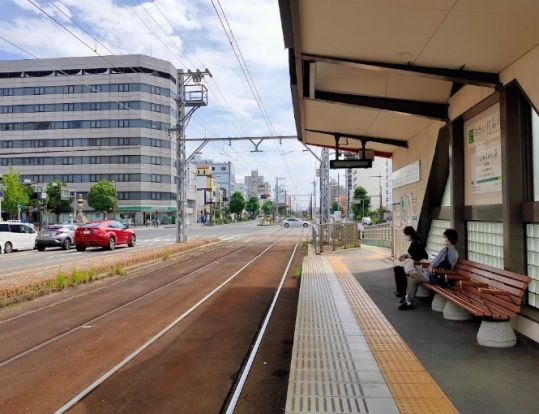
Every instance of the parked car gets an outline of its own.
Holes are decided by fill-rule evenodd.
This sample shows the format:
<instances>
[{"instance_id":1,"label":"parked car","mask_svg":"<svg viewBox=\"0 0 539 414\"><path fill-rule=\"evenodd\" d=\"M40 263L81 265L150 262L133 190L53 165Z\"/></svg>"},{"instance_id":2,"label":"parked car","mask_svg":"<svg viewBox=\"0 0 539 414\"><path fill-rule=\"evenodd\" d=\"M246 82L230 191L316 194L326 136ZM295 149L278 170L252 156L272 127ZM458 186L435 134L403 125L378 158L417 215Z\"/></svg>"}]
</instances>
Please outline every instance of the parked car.
<instances>
[{"instance_id":1,"label":"parked car","mask_svg":"<svg viewBox=\"0 0 539 414\"><path fill-rule=\"evenodd\" d=\"M284 220L283 221L283 225L285 228L294 227L303 227L305 228L309 226L309 222L295 218L288 218Z\"/></svg>"},{"instance_id":2,"label":"parked car","mask_svg":"<svg viewBox=\"0 0 539 414\"><path fill-rule=\"evenodd\" d=\"M118 245L126 244L130 247L134 247L136 242L136 235L134 231L126 228L126 226L119 222L114 220L101 220L88 223L78 227L75 231L75 243L77 251L85 251L87 247L102 247L112 251Z\"/></svg>"},{"instance_id":3,"label":"parked car","mask_svg":"<svg viewBox=\"0 0 539 414\"><path fill-rule=\"evenodd\" d=\"M0 222L0 253L9 253L15 250L34 249L36 241L37 234L32 226L28 224L16 221L12 221L8 222Z\"/></svg>"},{"instance_id":4,"label":"parked car","mask_svg":"<svg viewBox=\"0 0 539 414\"><path fill-rule=\"evenodd\" d=\"M62 249L67 250L74 246L74 233L77 227L76 225L66 224L54 224L47 227L38 234L36 241L36 247L38 251L44 251L48 247L62 247Z\"/></svg>"}]
</instances>

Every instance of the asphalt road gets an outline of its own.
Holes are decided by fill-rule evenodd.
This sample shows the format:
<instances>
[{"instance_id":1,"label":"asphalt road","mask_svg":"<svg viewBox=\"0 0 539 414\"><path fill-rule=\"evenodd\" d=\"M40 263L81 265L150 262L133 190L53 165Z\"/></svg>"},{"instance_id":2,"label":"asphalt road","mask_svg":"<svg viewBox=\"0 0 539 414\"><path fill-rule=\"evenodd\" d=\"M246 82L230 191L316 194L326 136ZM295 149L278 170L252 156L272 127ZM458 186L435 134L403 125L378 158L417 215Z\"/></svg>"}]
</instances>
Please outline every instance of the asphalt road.
<instances>
[{"instance_id":1,"label":"asphalt road","mask_svg":"<svg viewBox=\"0 0 539 414\"><path fill-rule=\"evenodd\" d=\"M100 248L90 248L85 252L78 252L74 249L65 251L60 248L50 248L41 253L36 250L16 252L0 255L0 278L2 271L10 272L37 267L59 264L75 263L79 260L87 259L87 254L98 253L102 255L112 255L127 250L127 246L119 246L115 251L107 252ZM269 227L257 226L257 222L244 222L215 226L204 226L197 224L190 226L188 230L188 239L194 239L208 237L216 237L222 240L232 240L259 232ZM135 250L162 245L173 244L176 238L176 231L174 227L146 228L133 228L137 236L137 244Z\"/></svg>"}]
</instances>

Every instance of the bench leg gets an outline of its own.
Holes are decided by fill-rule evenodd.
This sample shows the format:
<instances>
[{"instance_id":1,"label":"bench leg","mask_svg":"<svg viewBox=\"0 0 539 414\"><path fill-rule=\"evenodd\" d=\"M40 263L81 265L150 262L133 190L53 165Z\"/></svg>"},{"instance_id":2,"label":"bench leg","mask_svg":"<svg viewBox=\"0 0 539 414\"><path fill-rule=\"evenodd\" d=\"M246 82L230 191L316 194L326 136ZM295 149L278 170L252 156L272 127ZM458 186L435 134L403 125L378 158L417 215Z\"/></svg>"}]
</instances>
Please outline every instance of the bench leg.
<instances>
[{"instance_id":1,"label":"bench leg","mask_svg":"<svg viewBox=\"0 0 539 414\"><path fill-rule=\"evenodd\" d=\"M432 310L436 312L443 312L447 302L446 298L437 293L434 296L431 306Z\"/></svg>"},{"instance_id":2,"label":"bench leg","mask_svg":"<svg viewBox=\"0 0 539 414\"><path fill-rule=\"evenodd\" d=\"M452 320L457 321L462 321L472 319L473 315L456 305L451 301L447 301L447 302L443 310L444 319Z\"/></svg>"},{"instance_id":3,"label":"bench leg","mask_svg":"<svg viewBox=\"0 0 539 414\"><path fill-rule=\"evenodd\" d=\"M432 292L431 290L426 288L420 284L419 284L417 292L415 296L417 298L430 298L432 294Z\"/></svg>"},{"instance_id":4,"label":"bench leg","mask_svg":"<svg viewBox=\"0 0 539 414\"><path fill-rule=\"evenodd\" d=\"M483 320L477 334L477 340L478 344L486 347L505 348L516 346L516 335L509 321L489 321Z\"/></svg>"}]
</instances>

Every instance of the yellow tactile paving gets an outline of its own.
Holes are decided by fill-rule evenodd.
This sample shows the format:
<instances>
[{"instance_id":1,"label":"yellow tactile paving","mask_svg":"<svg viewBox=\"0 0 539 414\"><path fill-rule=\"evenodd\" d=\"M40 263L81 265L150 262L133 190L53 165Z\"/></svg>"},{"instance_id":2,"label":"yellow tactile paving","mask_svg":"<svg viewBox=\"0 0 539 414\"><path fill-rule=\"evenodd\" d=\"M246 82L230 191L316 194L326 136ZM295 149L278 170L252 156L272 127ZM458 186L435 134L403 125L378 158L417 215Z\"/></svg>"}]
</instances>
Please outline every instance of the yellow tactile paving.
<instances>
[{"instance_id":1,"label":"yellow tactile paving","mask_svg":"<svg viewBox=\"0 0 539 414\"><path fill-rule=\"evenodd\" d=\"M458 413L457 410L406 344L391 325L339 258L333 257L328 257L328 261L335 272L357 321L361 328L368 344L386 380L401 413L405 414Z\"/></svg>"}]
</instances>

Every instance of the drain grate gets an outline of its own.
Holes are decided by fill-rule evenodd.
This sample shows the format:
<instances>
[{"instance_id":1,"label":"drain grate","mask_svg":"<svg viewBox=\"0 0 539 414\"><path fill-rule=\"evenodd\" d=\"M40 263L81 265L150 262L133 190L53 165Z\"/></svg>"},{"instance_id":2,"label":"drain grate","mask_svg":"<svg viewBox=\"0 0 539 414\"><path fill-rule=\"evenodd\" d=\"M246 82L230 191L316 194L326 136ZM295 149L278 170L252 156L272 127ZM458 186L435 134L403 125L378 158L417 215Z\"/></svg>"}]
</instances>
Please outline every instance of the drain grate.
<instances>
[{"instance_id":1,"label":"drain grate","mask_svg":"<svg viewBox=\"0 0 539 414\"><path fill-rule=\"evenodd\" d=\"M351 309L345 294L326 259L316 256L305 258L299 298L286 408L287 414L312 413L322 414L329 413L381 413L385 414L398 413L398 409L377 363ZM378 309L372 308L375 314Z\"/></svg>"}]
</instances>

